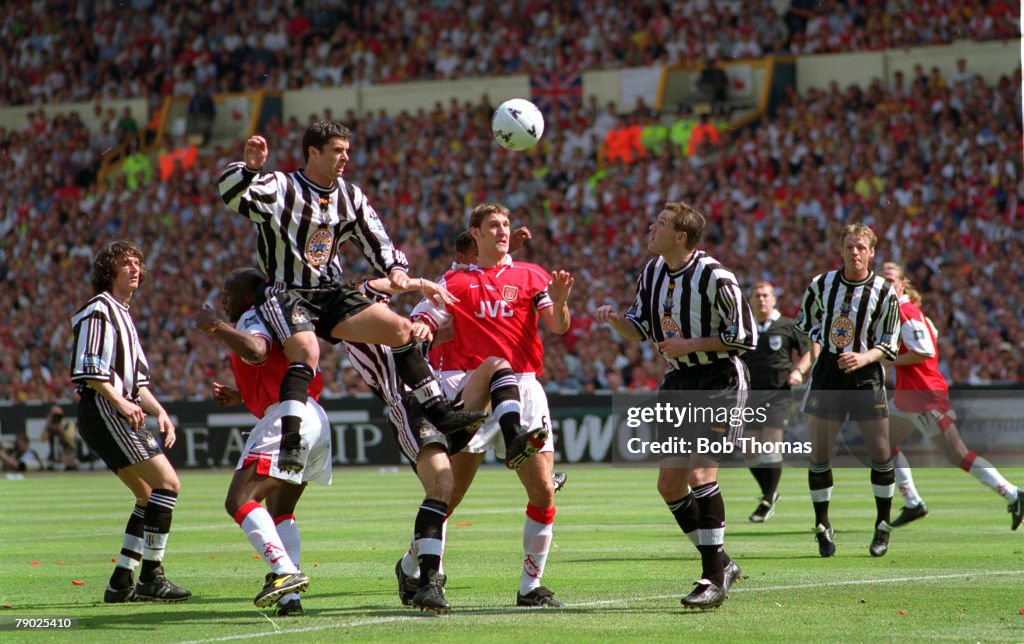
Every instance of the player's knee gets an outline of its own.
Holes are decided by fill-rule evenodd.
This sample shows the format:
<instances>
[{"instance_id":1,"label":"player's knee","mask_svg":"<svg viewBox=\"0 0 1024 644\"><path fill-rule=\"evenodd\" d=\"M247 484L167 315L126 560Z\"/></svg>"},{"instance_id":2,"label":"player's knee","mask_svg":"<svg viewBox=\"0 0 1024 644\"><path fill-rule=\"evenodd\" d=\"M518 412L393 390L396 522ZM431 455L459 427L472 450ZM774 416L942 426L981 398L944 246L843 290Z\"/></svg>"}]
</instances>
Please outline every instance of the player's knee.
<instances>
[{"instance_id":1,"label":"player's knee","mask_svg":"<svg viewBox=\"0 0 1024 644\"><path fill-rule=\"evenodd\" d=\"M657 482L657 490L660 496L667 501L674 501L684 496L687 486L676 481L663 479L659 478Z\"/></svg>"},{"instance_id":2,"label":"player's knee","mask_svg":"<svg viewBox=\"0 0 1024 644\"><path fill-rule=\"evenodd\" d=\"M555 491L554 484L550 476L546 480L533 482L528 491L528 497L531 504L537 507L546 508L553 506Z\"/></svg>"},{"instance_id":3,"label":"player's knee","mask_svg":"<svg viewBox=\"0 0 1024 644\"><path fill-rule=\"evenodd\" d=\"M291 362L301 362L314 367L318 364L319 358L319 343L316 335L311 332L301 332L290 337L285 343L284 347L286 355Z\"/></svg>"},{"instance_id":4,"label":"player's knee","mask_svg":"<svg viewBox=\"0 0 1024 644\"><path fill-rule=\"evenodd\" d=\"M171 491L175 493L179 493L181 487L180 480L173 470L164 476L162 481L156 487Z\"/></svg>"},{"instance_id":5,"label":"player's knee","mask_svg":"<svg viewBox=\"0 0 1024 644\"><path fill-rule=\"evenodd\" d=\"M426 495L430 498L436 499L447 503L451 502L454 486L454 482L452 478L439 475L435 477L430 485L425 490Z\"/></svg>"},{"instance_id":6,"label":"player's knee","mask_svg":"<svg viewBox=\"0 0 1024 644\"><path fill-rule=\"evenodd\" d=\"M233 496L229 495L225 500L224 505L225 510L230 517L234 518L234 517L241 505Z\"/></svg>"},{"instance_id":7,"label":"player's knee","mask_svg":"<svg viewBox=\"0 0 1024 644\"><path fill-rule=\"evenodd\" d=\"M492 373L502 369L511 369L511 365L506 359L496 356L492 356L485 359L481 364L481 368L484 368L488 370Z\"/></svg>"},{"instance_id":8,"label":"player's knee","mask_svg":"<svg viewBox=\"0 0 1024 644\"><path fill-rule=\"evenodd\" d=\"M412 323L409 319L401 316L396 315L392 317L394 321L390 328L393 339L389 344L392 346L400 346L413 340Z\"/></svg>"}]
</instances>

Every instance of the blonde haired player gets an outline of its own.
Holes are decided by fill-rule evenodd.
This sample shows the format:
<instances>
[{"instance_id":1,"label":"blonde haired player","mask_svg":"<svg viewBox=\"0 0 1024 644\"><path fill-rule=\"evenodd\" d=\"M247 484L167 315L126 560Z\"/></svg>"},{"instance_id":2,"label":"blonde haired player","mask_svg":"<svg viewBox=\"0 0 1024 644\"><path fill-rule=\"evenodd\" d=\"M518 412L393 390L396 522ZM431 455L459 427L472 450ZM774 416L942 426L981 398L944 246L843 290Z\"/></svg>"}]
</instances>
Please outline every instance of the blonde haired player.
<instances>
[{"instance_id":1,"label":"blonde haired player","mask_svg":"<svg viewBox=\"0 0 1024 644\"><path fill-rule=\"evenodd\" d=\"M895 367L896 381L893 403L891 440L895 459L896 484L904 499L904 506L892 525L898 527L927 516L928 509L916 489L907 458L895 447L915 429L931 440L951 464L958 466L983 484L991 488L1006 500L1011 517L1011 529L1016 530L1024 519L1024 496L1016 485L1009 483L991 463L966 447L958 432L955 412L949 400L947 383L938 366L937 331L930 319L925 316L919 307L921 299L899 264L888 262L883 265L882 275L892 286L899 298L901 323L901 344L898 357L889 363Z\"/></svg>"}]
</instances>

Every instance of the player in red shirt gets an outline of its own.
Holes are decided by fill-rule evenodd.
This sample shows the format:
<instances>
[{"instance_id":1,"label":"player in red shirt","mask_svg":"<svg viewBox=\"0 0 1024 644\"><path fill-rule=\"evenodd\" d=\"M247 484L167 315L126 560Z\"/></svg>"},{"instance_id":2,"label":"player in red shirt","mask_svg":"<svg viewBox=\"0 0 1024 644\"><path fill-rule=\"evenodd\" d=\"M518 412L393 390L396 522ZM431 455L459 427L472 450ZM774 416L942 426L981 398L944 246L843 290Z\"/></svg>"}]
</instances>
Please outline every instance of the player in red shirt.
<instances>
[{"instance_id":1,"label":"player in red shirt","mask_svg":"<svg viewBox=\"0 0 1024 644\"><path fill-rule=\"evenodd\" d=\"M477 263L448 272L441 282L459 302L442 308L431 302L421 302L412 318L426 321L434 330L451 321L454 336L442 352L441 383L449 399L461 392L470 410L487 403L468 399L486 397L487 391L472 392L465 389L469 374L491 355L507 359L520 389L522 422L528 432L546 437L539 453L516 470L528 495L523 540L524 560L517 600L519 606L562 606L550 590L540 584L550 547L554 517L553 444L547 398L537 378L542 369L543 348L537 330L541 320L553 333L564 334L571 325L567 302L574 278L564 270L550 274L535 264L513 261L509 253L511 231L507 207L485 202L472 210L469 231L477 245ZM502 433L492 417L476 433L466 449L451 458L456 481L448 510L454 509L466 493L487 450L493 447L499 456L505 448Z\"/></svg>"},{"instance_id":2,"label":"player in red shirt","mask_svg":"<svg viewBox=\"0 0 1024 644\"><path fill-rule=\"evenodd\" d=\"M220 406L244 402L251 413L259 420L250 433L227 493L225 508L245 532L253 547L271 569L263 589L253 601L259 608L277 604L276 614L295 616L303 614L298 594L307 588L310 580L298 569L301 539L293 511L308 481L330 484L332 478L330 424L322 407L316 402L323 388L323 375L317 372L308 385L308 400L301 415L300 434L305 459L302 470L286 472L279 469L282 409L279 403L280 383L290 364L282 348L257 315L253 306L256 295L265 286L266 276L257 269L248 268L234 270L226 277L220 301L231 325L219 319L211 306L206 305L196 315L197 326L213 335L232 351L231 360L237 388L213 382L214 399ZM265 498L267 507L260 505Z\"/></svg>"},{"instance_id":3,"label":"player in red shirt","mask_svg":"<svg viewBox=\"0 0 1024 644\"><path fill-rule=\"evenodd\" d=\"M1024 519L1024 495L1018 487L1008 482L992 464L965 446L957 429L955 412L949 400L947 383L938 366L937 331L931 321L919 308L920 296L908 281L901 266L890 262L884 264L882 274L892 285L900 299L901 339L899 354L895 361L896 383L893 400L894 407L892 440L895 458L896 484L904 498L904 508L891 525L898 527L924 517L929 511L915 488L910 468L905 456L895 448L915 428L932 441L952 465L956 465L998 493L1006 500L1011 517L1011 529L1016 530Z\"/></svg>"}]
</instances>

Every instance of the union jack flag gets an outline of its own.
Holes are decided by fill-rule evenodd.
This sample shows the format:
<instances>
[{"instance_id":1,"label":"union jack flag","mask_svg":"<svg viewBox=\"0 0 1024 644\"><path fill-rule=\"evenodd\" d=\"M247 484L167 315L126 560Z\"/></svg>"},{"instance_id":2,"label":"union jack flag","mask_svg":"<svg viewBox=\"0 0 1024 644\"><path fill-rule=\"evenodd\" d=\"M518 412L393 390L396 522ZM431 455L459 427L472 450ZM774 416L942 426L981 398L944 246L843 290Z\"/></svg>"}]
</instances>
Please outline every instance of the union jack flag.
<instances>
[{"instance_id":1,"label":"union jack flag","mask_svg":"<svg viewBox=\"0 0 1024 644\"><path fill-rule=\"evenodd\" d=\"M583 87L581 75L577 72L561 73L553 72L537 72L531 75L530 81L531 89L531 98L540 110L546 114L565 112L569 113L582 102Z\"/></svg>"}]
</instances>

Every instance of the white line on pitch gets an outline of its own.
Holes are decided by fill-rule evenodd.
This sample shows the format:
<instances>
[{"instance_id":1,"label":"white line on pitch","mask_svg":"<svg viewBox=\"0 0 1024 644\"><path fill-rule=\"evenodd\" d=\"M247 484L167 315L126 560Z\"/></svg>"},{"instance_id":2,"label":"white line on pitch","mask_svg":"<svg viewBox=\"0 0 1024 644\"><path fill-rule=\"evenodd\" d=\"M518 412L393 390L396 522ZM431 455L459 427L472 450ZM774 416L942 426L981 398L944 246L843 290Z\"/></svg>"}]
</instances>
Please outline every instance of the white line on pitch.
<instances>
[{"instance_id":1,"label":"white line on pitch","mask_svg":"<svg viewBox=\"0 0 1024 644\"><path fill-rule=\"evenodd\" d=\"M838 586L847 586L920 581L931 581L981 576L1024 575L1024 570L1013 571L987 571L950 574L873 579L833 581L750 588L736 588L730 592L769 592ZM181 644L201 644L279 635L286 635L383 624L414 619L425 619L420 613L407 616L398 616L367 619L258 633L242 634L184 642ZM638 601L646 601L679 597L678 593L671 595L662 595L582 602L566 603L567 608L620 604ZM495 610L474 611L460 614L457 612L447 618L451 619L460 616L468 617L482 615L505 614L522 611L522 609L493 609Z\"/></svg>"}]
</instances>

